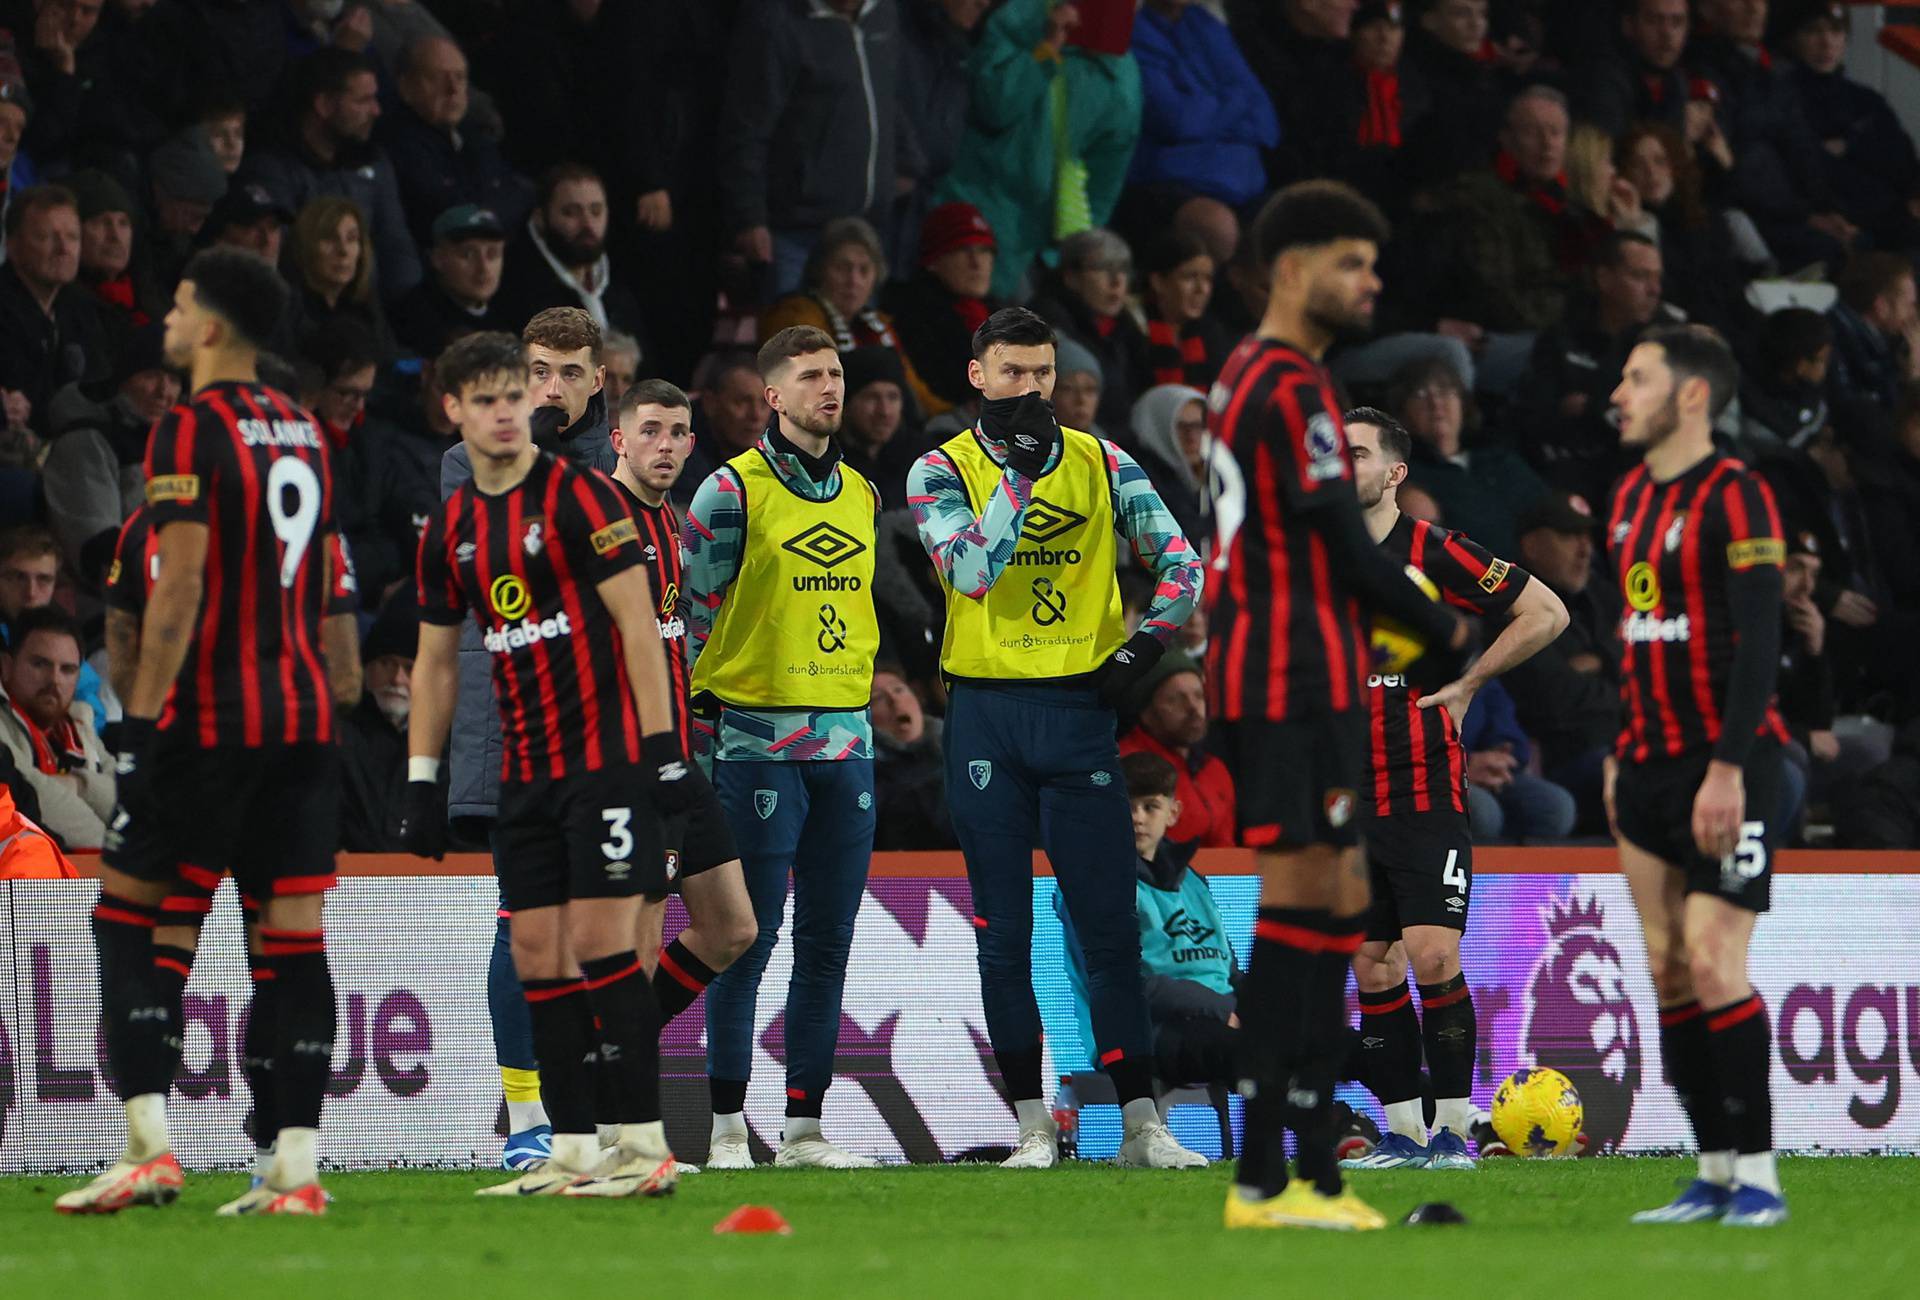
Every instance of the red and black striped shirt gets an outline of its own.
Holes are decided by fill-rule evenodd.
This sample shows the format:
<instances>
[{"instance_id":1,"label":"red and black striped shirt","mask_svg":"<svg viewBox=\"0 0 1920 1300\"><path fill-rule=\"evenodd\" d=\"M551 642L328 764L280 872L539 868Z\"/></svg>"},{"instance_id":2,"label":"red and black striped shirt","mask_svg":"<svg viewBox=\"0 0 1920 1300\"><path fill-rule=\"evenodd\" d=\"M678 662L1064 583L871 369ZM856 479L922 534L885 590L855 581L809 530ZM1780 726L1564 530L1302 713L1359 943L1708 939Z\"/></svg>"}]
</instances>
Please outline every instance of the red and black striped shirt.
<instances>
[{"instance_id":1,"label":"red and black striped shirt","mask_svg":"<svg viewBox=\"0 0 1920 1300\"><path fill-rule=\"evenodd\" d=\"M1609 545L1623 600L1620 626L1624 724L1616 746L1618 756L1640 762L1656 756L1675 756L1714 744L1721 735L1723 710L1738 637L1728 598L1728 578L1734 571L1784 564L1784 536L1773 496L1763 479L1732 457L1714 453L1671 481L1657 483L1643 464L1634 468L1616 488L1609 517ZM1785 728L1770 700L1759 733L1786 740Z\"/></svg>"},{"instance_id":2,"label":"red and black striped shirt","mask_svg":"<svg viewBox=\"0 0 1920 1300\"><path fill-rule=\"evenodd\" d=\"M1206 588L1209 606L1208 684L1212 716L1225 721L1252 719L1282 720L1304 714L1348 711L1362 707L1362 674L1369 661L1366 632L1357 598L1335 582L1324 541L1307 518L1312 510L1334 506L1356 508L1352 464L1332 383L1324 368L1296 347L1251 336L1235 348L1209 398L1211 430L1229 456L1215 458L1212 506L1218 539Z\"/></svg>"},{"instance_id":3,"label":"red and black striped shirt","mask_svg":"<svg viewBox=\"0 0 1920 1300\"><path fill-rule=\"evenodd\" d=\"M202 747L233 745L248 748L333 741L335 720L318 630L329 601L327 562L337 530L332 459L313 417L280 392L257 383L221 382L209 385L162 418L150 436L146 460L147 527L157 536L176 521L205 524L209 532L202 607L188 655L158 723L162 731L181 731Z\"/></svg>"},{"instance_id":4,"label":"red and black striped shirt","mask_svg":"<svg viewBox=\"0 0 1920 1300\"><path fill-rule=\"evenodd\" d=\"M453 627L471 610L493 661L493 678L502 727L502 780L525 783L541 778L556 780L639 760L641 730L616 627L597 590L599 584L645 561L639 531L618 488L604 475L541 452L521 484L490 497L469 480L438 506L421 540L417 569L422 617L427 623Z\"/></svg>"},{"instance_id":5,"label":"red and black striped shirt","mask_svg":"<svg viewBox=\"0 0 1920 1300\"><path fill-rule=\"evenodd\" d=\"M643 554L657 605L657 622L666 653L669 674L673 729L685 752L690 743L688 715L690 676L686 659L686 623L680 609L683 557L680 540L680 521L669 500L652 507L643 502L625 484L615 479L639 528Z\"/></svg>"},{"instance_id":6,"label":"red and black striped shirt","mask_svg":"<svg viewBox=\"0 0 1920 1300\"><path fill-rule=\"evenodd\" d=\"M143 617L150 592L159 574L159 540L150 527L148 509L143 503L126 519L117 538L113 558L103 588L105 606L137 617ZM333 555L326 615L354 614L358 608L357 582L343 533L335 533L329 538Z\"/></svg>"},{"instance_id":7,"label":"red and black striped shirt","mask_svg":"<svg viewBox=\"0 0 1920 1300\"><path fill-rule=\"evenodd\" d=\"M1445 809L1466 813L1465 755L1450 714L1444 708L1420 709L1417 704L1422 692L1400 674L1368 676L1370 734L1368 776L1374 816ZM1463 535L1402 515L1381 546L1403 564L1419 570L1431 579L1445 602L1471 615L1505 615L1530 579L1525 571L1490 554Z\"/></svg>"}]
</instances>

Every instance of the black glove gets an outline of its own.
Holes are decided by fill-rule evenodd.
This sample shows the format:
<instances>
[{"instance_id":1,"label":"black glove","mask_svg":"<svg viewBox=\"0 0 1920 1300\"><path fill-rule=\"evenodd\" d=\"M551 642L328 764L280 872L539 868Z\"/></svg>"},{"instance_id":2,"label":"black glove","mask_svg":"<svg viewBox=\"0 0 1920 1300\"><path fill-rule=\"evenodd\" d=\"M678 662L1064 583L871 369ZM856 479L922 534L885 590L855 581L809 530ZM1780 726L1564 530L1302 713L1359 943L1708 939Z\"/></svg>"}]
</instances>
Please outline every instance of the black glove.
<instances>
[{"instance_id":1,"label":"black glove","mask_svg":"<svg viewBox=\"0 0 1920 1300\"><path fill-rule=\"evenodd\" d=\"M651 797L656 810L664 817L688 811L705 798L711 788L700 767L686 756L676 736L671 731L643 736L643 766L652 775Z\"/></svg>"},{"instance_id":2,"label":"black glove","mask_svg":"<svg viewBox=\"0 0 1920 1300\"><path fill-rule=\"evenodd\" d=\"M534 444L544 450L554 450L561 435L568 426L567 411L561 407L544 405L534 409L529 415L529 424Z\"/></svg>"},{"instance_id":3,"label":"black glove","mask_svg":"<svg viewBox=\"0 0 1920 1300\"><path fill-rule=\"evenodd\" d=\"M1059 445L1062 437L1050 403L1038 393L1029 393L1018 398L992 399L981 402L981 428L988 437L1007 445L1007 465L1029 479L1037 479L1046 469L1055 447Z\"/></svg>"},{"instance_id":4,"label":"black glove","mask_svg":"<svg viewBox=\"0 0 1920 1300\"><path fill-rule=\"evenodd\" d=\"M1165 646L1149 632L1141 631L1134 634L1093 673L1092 680L1103 703L1118 710L1134 687L1154 666L1165 652Z\"/></svg>"},{"instance_id":5,"label":"black glove","mask_svg":"<svg viewBox=\"0 0 1920 1300\"><path fill-rule=\"evenodd\" d=\"M438 861L445 857L447 838L447 802L436 781L411 780L407 784L399 836L407 851L418 856Z\"/></svg>"},{"instance_id":6,"label":"black glove","mask_svg":"<svg viewBox=\"0 0 1920 1300\"><path fill-rule=\"evenodd\" d=\"M113 756L113 799L121 811L137 818L149 811L154 785L154 763L151 758L154 747L154 719L136 718L130 714L121 719Z\"/></svg>"}]
</instances>

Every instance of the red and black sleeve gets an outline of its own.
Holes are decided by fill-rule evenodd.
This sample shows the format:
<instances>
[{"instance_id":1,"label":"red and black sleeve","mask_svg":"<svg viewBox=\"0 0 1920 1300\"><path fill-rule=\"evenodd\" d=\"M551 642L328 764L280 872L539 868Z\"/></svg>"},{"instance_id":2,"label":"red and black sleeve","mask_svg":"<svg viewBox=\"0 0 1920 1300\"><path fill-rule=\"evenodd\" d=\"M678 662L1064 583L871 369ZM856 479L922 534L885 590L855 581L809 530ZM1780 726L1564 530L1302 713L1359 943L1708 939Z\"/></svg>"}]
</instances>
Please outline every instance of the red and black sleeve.
<instances>
[{"instance_id":1,"label":"red and black sleeve","mask_svg":"<svg viewBox=\"0 0 1920 1300\"><path fill-rule=\"evenodd\" d=\"M1441 592L1444 599L1458 609L1483 616L1506 614L1530 579L1529 573L1508 561L1495 557L1463 534L1430 527L1427 534L1423 568Z\"/></svg>"},{"instance_id":2,"label":"red and black sleeve","mask_svg":"<svg viewBox=\"0 0 1920 1300\"><path fill-rule=\"evenodd\" d=\"M422 621L439 626L457 626L466 615L468 604L452 554L459 516L467 495L462 489L436 506L420 539L417 557L418 598Z\"/></svg>"}]
</instances>

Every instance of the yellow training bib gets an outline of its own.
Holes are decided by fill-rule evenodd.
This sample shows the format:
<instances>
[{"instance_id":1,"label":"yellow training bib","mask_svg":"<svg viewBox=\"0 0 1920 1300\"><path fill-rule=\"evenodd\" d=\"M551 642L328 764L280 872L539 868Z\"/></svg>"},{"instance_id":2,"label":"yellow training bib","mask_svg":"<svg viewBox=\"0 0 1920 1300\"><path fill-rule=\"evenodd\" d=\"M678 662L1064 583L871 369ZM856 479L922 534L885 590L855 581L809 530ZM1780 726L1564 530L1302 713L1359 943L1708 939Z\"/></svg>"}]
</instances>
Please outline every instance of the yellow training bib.
<instances>
[{"instance_id":1,"label":"yellow training bib","mask_svg":"<svg viewBox=\"0 0 1920 1300\"><path fill-rule=\"evenodd\" d=\"M784 483L757 448L727 462L743 484L746 527L740 566L695 666L691 690L739 708L852 710L868 707L879 632L872 593L877 497L869 482L842 463L839 489L833 498L819 502L799 495Z\"/></svg>"},{"instance_id":2,"label":"yellow training bib","mask_svg":"<svg viewBox=\"0 0 1920 1300\"><path fill-rule=\"evenodd\" d=\"M992 588L978 601L947 589L947 622L942 651L943 670L954 677L996 680L1031 680L1079 676L1093 671L1127 639L1115 570L1116 556L1112 490L1105 453L1098 439L1077 430L1063 429L1063 453L1057 464L1039 480L1023 518L1018 546ZM976 515L1002 481L1003 473L971 429L949 440L941 449L958 468Z\"/></svg>"}]
</instances>

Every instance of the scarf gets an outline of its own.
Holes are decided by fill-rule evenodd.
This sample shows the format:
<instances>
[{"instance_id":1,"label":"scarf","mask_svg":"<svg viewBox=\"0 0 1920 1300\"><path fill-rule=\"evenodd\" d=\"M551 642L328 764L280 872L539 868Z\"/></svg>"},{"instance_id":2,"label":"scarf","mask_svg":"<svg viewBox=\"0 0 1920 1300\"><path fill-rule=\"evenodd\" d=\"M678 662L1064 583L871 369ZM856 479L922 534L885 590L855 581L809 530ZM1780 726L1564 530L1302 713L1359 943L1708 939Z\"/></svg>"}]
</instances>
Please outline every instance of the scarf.
<instances>
[{"instance_id":1,"label":"scarf","mask_svg":"<svg viewBox=\"0 0 1920 1300\"><path fill-rule=\"evenodd\" d=\"M1525 198L1551 217L1558 219L1567 209L1566 176L1563 170L1549 183L1542 184L1521 176L1517 161L1504 147L1494 157L1494 170L1501 180L1521 193Z\"/></svg>"},{"instance_id":2,"label":"scarf","mask_svg":"<svg viewBox=\"0 0 1920 1300\"><path fill-rule=\"evenodd\" d=\"M57 775L85 765L86 759L84 742L77 724L70 718L64 719L55 727L44 733L14 700L8 699L9 706L26 731L32 747L36 770L46 774Z\"/></svg>"},{"instance_id":3,"label":"scarf","mask_svg":"<svg viewBox=\"0 0 1920 1300\"><path fill-rule=\"evenodd\" d=\"M835 339L837 349L843 353L862 346L880 346L896 352L901 350L889 320L877 308L865 307L849 320L819 293L809 292L808 296L822 311L828 321L827 330Z\"/></svg>"},{"instance_id":4,"label":"scarf","mask_svg":"<svg viewBox=\"0 0 1920 1300\"><path fill-rule=\"evenodd\" d=\"M130 273L124 272L113 279L96 283L91 286L96 296L109 305L128 313L135 328L144 327L150 323L150 316L137 305L134 287Z\"/></svg>"},{"instance_id":5,"label":"scarf","mask_svg":"<svg viewBox=\"0 0 1920 1300\"><path fill-rule=\"evenodd\" d=\"M1403 142L1401 129L1402 111L1400 80L1397 70L1369 68L1362 70L1366 105L1356 133L1357 143L1364 147L1399 148Z\"/></svg>"},{"instance_id":6,"label":"scarf","mask_svg":"<svg viewBox=\"0 0 1920 1300\"><path fill-rule=\"evenodd\" d=\"M1149 360L1155 385L1189 385L1202 388L1210 364L1204 340L1192 325L1177 327L1156 317L1148 317Z\"/></svg>"},{"instance_id":7,"label":"scarf","mask_svg":"<svg viewBox=\"0 0 1920 1300\"><path fill-rule=\"evenodd\" d=\"M610 284L610 256L604 252L588 271L585 283L575 277L572 269L562 265L547 244L530 217L527 228L532 244L553 270L563 285L580 297L580 307L586 310L603 332L610 328L603 298Z\"/></svg>"}]
</instances>

